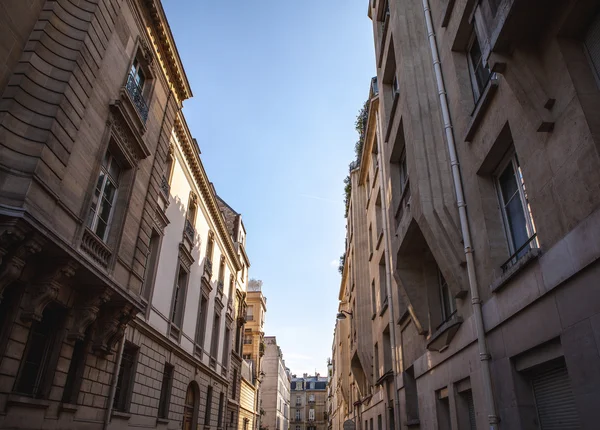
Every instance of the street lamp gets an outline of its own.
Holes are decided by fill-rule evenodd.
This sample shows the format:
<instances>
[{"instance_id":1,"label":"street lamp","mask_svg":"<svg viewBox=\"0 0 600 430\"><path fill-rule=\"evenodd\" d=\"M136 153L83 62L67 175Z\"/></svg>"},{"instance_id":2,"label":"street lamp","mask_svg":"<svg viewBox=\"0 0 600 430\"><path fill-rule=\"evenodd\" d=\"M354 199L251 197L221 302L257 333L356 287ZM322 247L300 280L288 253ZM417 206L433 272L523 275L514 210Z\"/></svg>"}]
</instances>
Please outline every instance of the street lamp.
<instances>
[{"instance_id":1,"label":"street lamp","mask_svg":"<svg viewBox=\"0 0 600 430\"><path fill-rule=\"evenodd\" d=\"M346 315L345 314L349 315L351 317L353 316L352 312L347 311L343 310L342 310L336 315L337 320L342 320L346 319Z\"/></svg>"}]
</instances>

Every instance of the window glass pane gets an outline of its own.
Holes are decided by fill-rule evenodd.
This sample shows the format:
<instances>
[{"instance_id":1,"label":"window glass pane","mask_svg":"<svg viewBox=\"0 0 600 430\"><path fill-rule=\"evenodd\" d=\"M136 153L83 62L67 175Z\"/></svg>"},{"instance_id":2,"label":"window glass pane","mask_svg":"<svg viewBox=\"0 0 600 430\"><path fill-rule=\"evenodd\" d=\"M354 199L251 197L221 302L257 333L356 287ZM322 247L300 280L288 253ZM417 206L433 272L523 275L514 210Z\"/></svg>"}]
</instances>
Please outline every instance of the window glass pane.
<instances>
[{"instance_id":1,"label":"window glass pane","mask_svg":"<svg viewBox=\"0 0 600 430\"><path fill-rule=\"evenodd\" d=\"M111 158L111 162L109 168L108 167L108 172L113 181L117 182L120 174L120 168L118 164L114 159L115 158Z\"/></svg>"},{"instance_id":2,"label":"window glass pane","mask_svg":"<svg viewBox=\"0 0 600 430\"><path fill-rule=\"evenodd\" d=\"M506 215L509 226L511 237L515 250L521 247L529 238L526 224L525 215L521 201L518 197L512 199L510 203L506 207ZM525 250L521 252L527 252Z\"/></svg>"}]
</instances>

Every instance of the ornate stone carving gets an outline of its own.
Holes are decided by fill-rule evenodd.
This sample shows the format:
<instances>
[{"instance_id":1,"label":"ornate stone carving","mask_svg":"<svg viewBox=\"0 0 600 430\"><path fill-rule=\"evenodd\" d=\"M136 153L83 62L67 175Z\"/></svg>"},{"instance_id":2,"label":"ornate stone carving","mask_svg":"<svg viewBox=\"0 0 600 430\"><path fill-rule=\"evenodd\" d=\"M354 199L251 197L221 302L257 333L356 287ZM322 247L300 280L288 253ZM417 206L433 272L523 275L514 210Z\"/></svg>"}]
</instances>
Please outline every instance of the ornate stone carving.
<instances>
[{"instance_id":1,"label":"ornate stone carving","mask_svg":"<svg viewBox=\"0 0 600 430\"><path fill-rule=\"evenodd\" d=\"M36 237L34 237L27 240L19 246L11 257L7 259L0 273L0 301L2 300L3 292L5 288L20 277L27 259L32 255L41 251L42 247L42 240Z\"/></svg>"},{"instance_id":2,"label":"ornate stone carving","mask_svg":"<svg viewBox=\"0 0 600 430\"><path fill-rule=\"evenodd\" d=\"M51 302L56 300L61 288L69 278L72 278L78 266L78 265L73 259L68 261L59 263L54 266L52 271L44 276L41 280L33 285L30 294L31 296L25 311L22 313L21 318L24 321L41 321L43 316L43 312L46 306Z\"/></svg>"},{"instance_id":3,"label":"ornate stone carving","mask_svg":"<svg viewBox=\"0 0 600 430\"><path fill-rule=\"evenodd\" d=\"M72 340L83 340L85 337L85 333L88 327L96 320L100 307L109 300L112 295L112 292L108 287L100 291L94 290L86 294L82 294L75 308L72 327L67 337Z\"/></svg>"},{"instance_id":4,"label":"ornate stone carving","mask_svg":"<svg viewBox=\"0 0 600 430\"><path fill-rule=\"evenodd\" d=\"M137 165L140 159L138 153L134 147L132 143L131 138L129 135L128 126L125 125L122 120L111 114L109 120L109 122L115 136L116 136L129 157L134 161L135 165Z\"/></svg>"},{"instance_id":5,"label":"ornate stone carving","mask_svg":"<svg viewBox=\"0 0 600 430\"><path fill-rule=\"evenodd\" d=\"M2 264L3 258L8 252L9 249L16 243L22 241L24 237L23 233L15 229L7 229L3 231L0 235L0 265Z\"/></svg>"},{"instance_id":6,"label":"ornate stone carving","mask_svg":"<svg viewBox=\"0 0 600 430\"><path fill-rule=\"evenodd\" d=\"M123 336L127 325L135 316L138 311L131 304L115 303L102 310L102 315L98 322L94 335L93 348L94 352L103 355L111 354L114 346Z\"/></svg>"}]
</instances>

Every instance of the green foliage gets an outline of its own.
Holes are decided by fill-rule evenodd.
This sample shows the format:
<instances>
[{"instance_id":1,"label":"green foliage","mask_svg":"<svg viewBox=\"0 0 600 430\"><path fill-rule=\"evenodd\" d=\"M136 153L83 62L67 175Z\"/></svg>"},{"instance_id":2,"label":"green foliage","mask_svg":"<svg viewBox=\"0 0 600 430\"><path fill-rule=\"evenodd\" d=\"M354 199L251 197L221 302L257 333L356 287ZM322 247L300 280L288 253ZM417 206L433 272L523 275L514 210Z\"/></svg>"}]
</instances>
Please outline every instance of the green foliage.
<instances>
[{"instance_id":1,"label":"green foliage","mask_svg":"<svg viewBox=\"0 0 600 430\"><path fill-rule=\"evenodd\" d=\"M346 253L344 252L345 253L341 255L339 259L339 263L338 270L341 275L343 274L344 266L346 257Z\"/></svg>"},{"instance_id":2,"label":"green foliage","mask_svg":"<svg viewBox=\"0 0 600 430\"><path fill-rule=\"evenodd\" d=\"M369 111L369 100L364 102L364 103L355 120L355 129L358 133L359 137L354 147L355 153L355 159L350 162L349 169L351 171L360 166L360 162L361 160L368 117ZM351 185L350 174L344 180L344 190L345 216L347 219L351 190Z\"/></svg>"}]
</instances>

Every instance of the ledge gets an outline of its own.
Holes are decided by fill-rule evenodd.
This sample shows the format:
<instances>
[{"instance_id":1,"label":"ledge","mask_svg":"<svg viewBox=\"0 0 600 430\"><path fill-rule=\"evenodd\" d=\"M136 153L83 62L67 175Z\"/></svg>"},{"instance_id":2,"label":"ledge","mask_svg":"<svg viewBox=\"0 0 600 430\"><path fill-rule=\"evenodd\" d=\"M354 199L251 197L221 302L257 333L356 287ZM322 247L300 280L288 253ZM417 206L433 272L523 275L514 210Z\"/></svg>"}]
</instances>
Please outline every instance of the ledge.
<instances>
[{"instance_id":1,"label":"ledge","mask_svg":"<svg viewBox=\"0 0 600 430\"><path fill-rule=\"evenodd\" d=\"M417 419L410 419L406 421L406 425L409 427L418 426L420 425L420 419L416 418Z\"/></svg>"},{"instance_id":2,"label":"ledge","mask_svg":"<svg viewBox=\"0 0 600 430\"><path fill-rule=\"evenodd\" d=\"M514 277L530 263L539 257L542 253L539 248L531 248L524 256L518 259L516 263L507 270L501 275L493 281L490 287L491 292L495 293L499 291Z\"/></svg>"},{"instance_id":3,"label":"ledge","mask_svg":"<svg viewBox=\"0 0 600 430\"><path fill-rule=\"evenodd\" d=\"M383 237L383 229L382 229L379 235L377 240L375 249L378 250L379 250Z\"/></svg>"},{"instance_id":4,"label":"ledge","mask_svg":"<svg viewBox=\"0 0 600 430\"><path fill-rule=\"evenodd\" d=\"M484 114L489 106L499 86L499 81L495 73L491 75L491 76L485 88L476 105L471 117L464 140L467 142L471 142L483 118Z\"/></svg>"},{"instance_id":5,"label":"ledge","mask_svg":"<svg viewBox=\"0 0 600 430\"><path fill-rule=\"evenodd\" d=\"M157 424L167 424L171 421L169 419L165 418L157 418L157 421L156 419Z\"/></svg>"},{"instance_id":6,"label":"ledge","mask_svg":"<svg viewBox=\"0 0 600 430\"><path fill-rule=\"evenodd\" d=\"M11 405L15 405L37 409L46 409L50 406L50 402L46 400L29 397L16 394L10 394L7 399L7 403Z\"/></svg>"},{"instance_id":7,"label":"ledge","mask_svg":"<svg viewBox=\"0 0 600 430\"><path fill-rule=\"evenodd\" d=\"M463 321L464 320L455 314L445 322L435 331L427 342L427 349L431 351L443 352L449 345Z\"/></svg>"},{"instance_id":8,"label":"ledge","mask_svg":"<svg viewBox=\"0 0 600 430\"><path fill-rule=\"evenodd\" d=\"M442 21L440 26L443 28L447 27L448 24L452 13L453 7L454 9L455 0L448 0L446 7L442 15Z\"/></svg>"},{"instance_id":9,"label":"ledge","mask_svg":"<svg viewBox=\"0 0 600 430\"><path fill-rule=\"evenodd\" d=\"M78 405L69 403L62 403L60 406L60 411L63 412L68 412L73 413L77 412L78 408Z\"/></svg>"},{"instance_id":10,"label":"ledge","mask_svg":"<svg viewBox=\"0 0 600 430\"><path fill-rule=\"evenodd\" d=\"M118 418L124 420L129 420L133 414L124 412L113 410L111 414L111 417L114 418Z\"/></svg>"},{"instance_id":11,"label":"ledge","mask_svg":"<svg viewBox=\"0 0 600 430\"><path fill-rule=\"evenodd\" d=\"M386 300L382 306L379 312L379 316L383 316L388 307L388 301Z\"/></svg>"}]
</instances>

